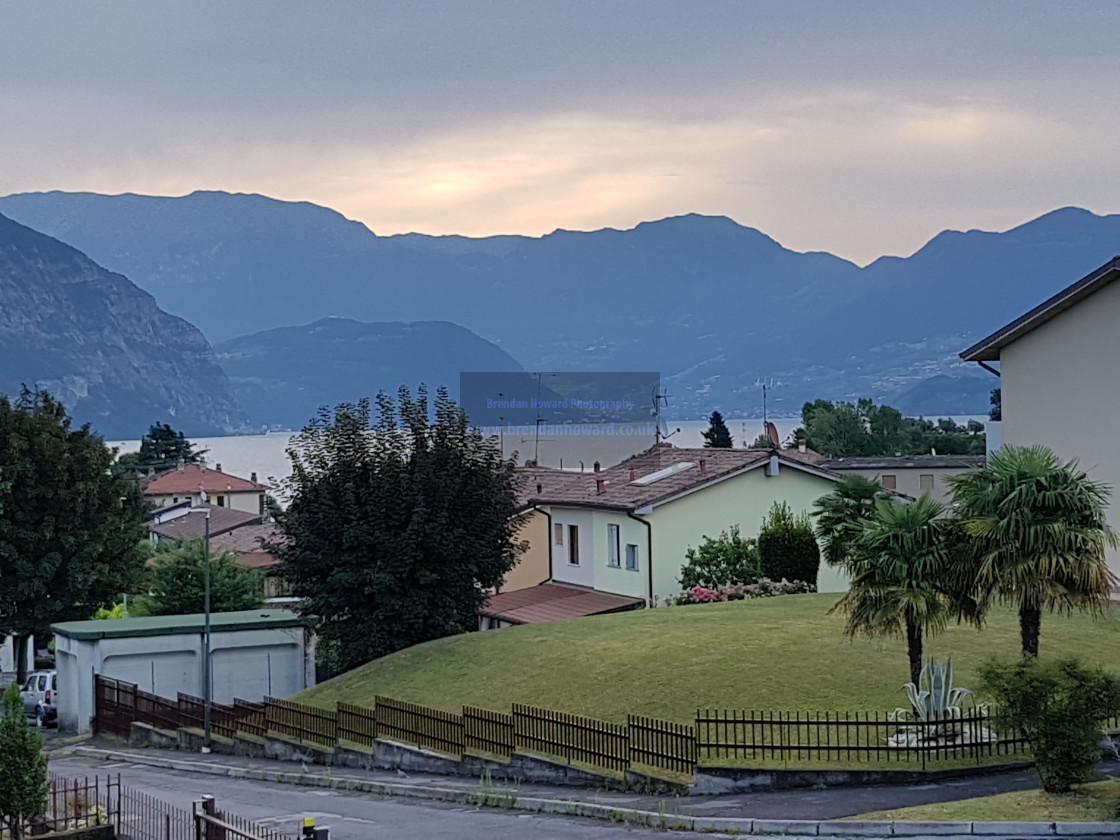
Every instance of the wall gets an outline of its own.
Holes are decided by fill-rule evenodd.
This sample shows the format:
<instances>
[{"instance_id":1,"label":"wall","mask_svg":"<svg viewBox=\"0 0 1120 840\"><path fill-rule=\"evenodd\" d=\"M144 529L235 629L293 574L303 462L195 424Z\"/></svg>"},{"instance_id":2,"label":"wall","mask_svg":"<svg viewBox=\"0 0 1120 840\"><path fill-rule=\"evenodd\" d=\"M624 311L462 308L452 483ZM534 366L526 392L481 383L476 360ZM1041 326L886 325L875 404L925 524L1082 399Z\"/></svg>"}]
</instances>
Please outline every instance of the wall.
<instances>
[{"instance_id":1,"label":"wall","mask_svg":"<svg viewBox=\"0 0 1120 840\"><path fill-rule=\"evenodd\" d=\"M595 578L595 544L593 540L593 516L591 511L561 508L551 508L553 526L562 525L564 532L563 545L552 544L552 578L559 583L567 583L590 588L594 586ZM574 565L569 562L570 554L570 525L576 525L578 529L579 549L579 565ZM553 539L551 533L548 538Z\"/></svg>"},{"instance_id":2,"label":"wall","mask_svg":"<svg viewBox=\"0 0 1120 840\"><path fill-rule=\"evenodd\" d=\"M926 492L920 485L920 477L924 474L933 475L934 488L930 493L932 498L944 504L950 504L950 492L946 477L967 472L965 468L942 468L920 467L911 469L893 468L878 470L844 469L841 474L857 474L879 482L883 474L896 475L896 491L916 499Z\"/></svg>"},{"instance_id":3,"label":"wall","mask_svg":"<svg viewBox=\"0 0 1120 840\"><path fill-rule=\"evenodd\" d=\"M550 574L549 561L549 526L548 517L540 510L531 510L518 517L516 523L518 529L514 537L515 542L528 541L528 550L520 555L516 565L506 576L501 587L501 591L512 591L535 586L547 580Z\"/></svg>"},{"instance_id":4,"label":"wall","mask_svg":"<svg viewBox=\"0 0 1120 840\"><path fill-rule=\"evenodd\" d=\"M17 671L16 655L17 651L14 637L10 636L3 639L0 643L0 672L13 673ZM28 671L33 670L34 664L34 644L33 639L29 637L26 642L26 649L27 655L26 662Z\"/></svg>"},{"instance_id":5,"label":"wall","mask_svg":"<svg viewBox=\"0 0 1120 840\"><path fill-rule=\"evenodd\" d=\"M134 683L142 690L172 698L179 692L200 696L203 692L202 656L203 640L201 634L171 634L167 635L101 639L92 642L56 635L56 654L59 673L59 719L61 729L86 732L93 713L93 674L99 674ZM314 643L310 632L302 627L216 632L211 635L212 696L215 702L228 703L235 697L253 701L267 695L284 698L314 684Z\"/></svg>"},{"instance_id":6,"label":"wall","mask_svg":"<svg viewBox=\"0 0 1120 840\"><path fill-rule=\"evenodd\" d=\"M649 597L648 550L647 525L628 517L625 513L610 511L595 511L593 515L593 537L594 555L593 559L595 588L605 592L643 599ZM608 525L617 525L619 529L619 567L609 566L610 559ZM638 546L638 570L626 569L626 544L632 544Z\"/></svg>"},{"instance_id":7,"label":"wall","mask_svg":"<svg viewBox=\"0 0 1120 840\"><path fill-rule=\"evenodd\" d=\"M705 536L715 537L737 523L743 536L755 536L775 500L785 500L795 513L810 512L814 501L833 490L835 483L831 480L783 465L776 476L768 477L763 466L655 508L648 516L653 525L654 593L660 599L680 592L679 576L688 546L697 547ZM822 563L818 579L818 590L828 592L842 592L848 588L842 574Z\"/></svg>"},{"instance_id":8,"label":"wall","mask_svg":"<svg viewBox=\"0 0 1120 840\"><path fill-rule=\"evenodd\" d=\"M1120 414L1120 354L1115 336L1120 317L1120 283L1113 283L1001 350L1002 425L1004 443L1017 445L1044 444L1064 459L1076 458L1092 478L1120 489L1120 449L1115 440L1116 421ZM1120 529L1120 499L1115 494L1108 516L1113 529ZM1112 548L1108 554L1111 570L1120 575L1120 552Z\"/></svg>"}]
</instances>

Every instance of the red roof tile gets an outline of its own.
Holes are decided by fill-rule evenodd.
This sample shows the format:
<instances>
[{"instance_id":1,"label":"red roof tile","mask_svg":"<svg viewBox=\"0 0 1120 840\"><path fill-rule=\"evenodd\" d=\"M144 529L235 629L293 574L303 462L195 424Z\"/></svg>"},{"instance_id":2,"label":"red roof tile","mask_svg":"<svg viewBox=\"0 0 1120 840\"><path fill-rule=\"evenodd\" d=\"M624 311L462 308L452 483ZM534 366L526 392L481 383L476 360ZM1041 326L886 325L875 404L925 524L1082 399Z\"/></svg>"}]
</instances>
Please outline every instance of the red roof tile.
<instances>
[{"instance_id":1,"label":"red roof tile","mask_svg":"<svg viewBox=\"0 0 1120 840\"><path fill-rule=\"evenodd\" d=\"M546 583L538 586L492 595L480 611L481 615L514 624L533 624L591 615L624 611L637 608L645 604L643 599L631 598L550 583Z\"/></svg>"},{"instance_id":2,"label":"red roof tile","mask_svg":"<svg viewBox=\"0 0 1120 840\"><path fill-rule=\"evenodd\" d=\"M225 507L213 506L191 509L191 511L161 524L149 525L149 531L163 538L192 540L204 538L206 531L206 511L209 510L210 518L209 533L213 538L231 531L261 524L262 517L258 514L253 514ZM212 539L212 546L218 541Z\"/></svg>"},{"instance_id":3,"label":"red roof tile","mask_svg":"<svg viewBox=\"0 0 1120 840\"><path fill-rule=\"evenodd\" d=\"M186 464L181 469L177 468L160 474L153 478L143 490L146 495L192 494L199 492L200 488L209 493L242 492L263 492L267 490L267 486L213 469L203 469L199 464Z\"/></svg>"},{"instance_id":4,"label":"red roof tile","mask_svg":"<svg viewBox=\"0 0 1120 840\"><path fill-rule=\"evenodd\" d=\"M678 448L666 443L662 444L598 472L573 472L550 469L526 468L519 471L522 478L519 499L524 506L535 504L579 505L629 511L667 499L680 493L698 488L752 467L762 467L773 453L785 464L806 469L834 479L838 476L818 466L821 457L818 453L787 450L700 448ZM642 478L674 466L680 468L650 482L643 482Z\"/></svg>"}]
</instances>

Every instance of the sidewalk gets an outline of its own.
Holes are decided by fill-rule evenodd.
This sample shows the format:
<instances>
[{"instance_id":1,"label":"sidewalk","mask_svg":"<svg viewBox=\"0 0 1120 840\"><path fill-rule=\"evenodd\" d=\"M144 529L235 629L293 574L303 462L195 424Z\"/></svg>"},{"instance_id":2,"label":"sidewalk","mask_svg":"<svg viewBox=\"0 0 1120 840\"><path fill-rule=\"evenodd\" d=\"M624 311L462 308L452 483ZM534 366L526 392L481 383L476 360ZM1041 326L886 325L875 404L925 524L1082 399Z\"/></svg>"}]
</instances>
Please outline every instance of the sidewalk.
<instances>
[{"instance_id":1,"label":"sidewalk","mask_svg":"<svg viewBox=\"0 0 1120 840\"><path fill-rule=\"evenodd\" d=\"M833 820L881 810L965 799L1039 787L1037 778L1029 771L913 785L833 788L708 796L666 796L532 784L514 787L495 782L484 790L478 779L387 771L338 768L216 754L205 755L171 750L137 749L111 739L96 738L60 746L51 753L59 758L67 754L119 763L129 762L179 771L237 776L291 784L347 787L345 780L366 783L353 789L424 798L426 789L431 791L430 799L446 799L449 792L475 796L486 791L499 799L514 792L516 798L588 803L613 808L713 818L804 820ZM1101 763L1102 773L1120 775L1120 760Z\"/></svg>"}]
</instances>

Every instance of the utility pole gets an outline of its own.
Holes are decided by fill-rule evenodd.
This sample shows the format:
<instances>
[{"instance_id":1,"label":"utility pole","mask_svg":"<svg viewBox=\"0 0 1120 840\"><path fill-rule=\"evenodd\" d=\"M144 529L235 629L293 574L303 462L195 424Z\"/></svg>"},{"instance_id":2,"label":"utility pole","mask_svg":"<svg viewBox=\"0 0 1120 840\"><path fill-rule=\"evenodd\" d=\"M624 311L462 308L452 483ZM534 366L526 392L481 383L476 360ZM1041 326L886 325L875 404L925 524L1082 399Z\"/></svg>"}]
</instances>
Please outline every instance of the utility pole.
<instances>
[{"instance_id":1,"label":"utility pole","mask_svg":"<svg viewBox=\"0 0 1120 840\"><path fill-rule=\"evenodd\" d=\"M210 509L208 504L205 514L204 541L204 600L203 669L204 704L204 736L202 752L208 754L211 750L212 693L210 659L211 627L211 603L210 586L211 582L210 557Z\"/></svg>"}]
</instances>

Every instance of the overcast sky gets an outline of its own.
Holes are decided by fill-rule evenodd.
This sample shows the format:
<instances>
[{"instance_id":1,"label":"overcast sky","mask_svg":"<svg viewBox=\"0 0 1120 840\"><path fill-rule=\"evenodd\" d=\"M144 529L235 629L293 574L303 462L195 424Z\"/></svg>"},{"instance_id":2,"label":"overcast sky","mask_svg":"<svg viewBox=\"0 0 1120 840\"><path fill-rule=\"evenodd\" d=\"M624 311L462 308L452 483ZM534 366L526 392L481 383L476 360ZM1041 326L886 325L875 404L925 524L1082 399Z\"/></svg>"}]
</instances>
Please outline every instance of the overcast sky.
<instances>
[{"instance_id":1,"label":"overcast sky","mask_svg":"<svg viewBox=\"0 0 1120 840\"><path fill-rule=\"evenodd\" d=\"M1120 212L1120 2L1099 2L675 2L462 0L458 2L282 0L70 2L0 0L0 193L56 189L179 195L201 188L255 193L328 205L384 234L408 231L478 235L632 226L640 221L689 212L727 215L799 250L828 250L864 264L880 254L909 254L943 228L1005 229L1059 206L1078 205L1100 213Z\"/></svg>"}]
</instances>

